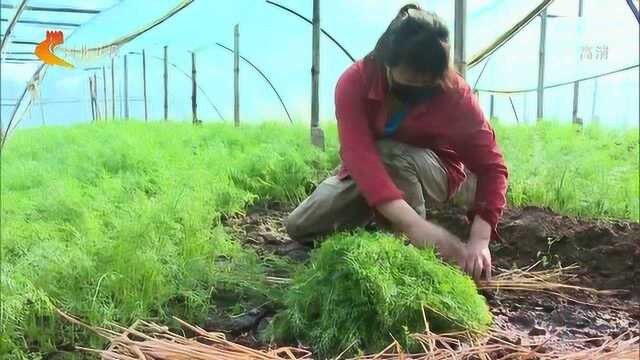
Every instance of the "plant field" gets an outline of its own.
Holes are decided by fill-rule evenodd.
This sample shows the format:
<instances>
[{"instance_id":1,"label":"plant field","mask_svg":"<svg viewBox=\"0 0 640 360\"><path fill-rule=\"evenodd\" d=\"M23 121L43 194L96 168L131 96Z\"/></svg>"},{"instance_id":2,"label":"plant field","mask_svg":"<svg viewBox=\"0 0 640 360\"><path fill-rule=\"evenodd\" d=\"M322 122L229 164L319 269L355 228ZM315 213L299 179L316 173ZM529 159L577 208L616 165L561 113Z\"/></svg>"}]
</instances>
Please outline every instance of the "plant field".
<instances>
[{"instance_id":1,"label":"plant field","mask_svg":"<svg viewBox=\"0 0 640 360\"><path fill-rule=\"evenodd\" d=\"M307 145L304 129L266 125L238 130L222 125L197 128L178 124L148 125L129 123L67 128L47 128L22 132L9 143L2 160L2 353L19 354L26 349L47 353L79 336L61 323L51 311L53 305L97 323L112 320L127 322L139 317L166 318L173 314L191 320L201 320L206 317L216 291L229 291L253 297L266 295L251 282L262 271L255 255L230 240L220 225L221 217L243 211L247 205L259 201L298 201L331 164L330 158Z\"/></svg>"},{"instance_id":2,"label":"plant field","mask_svg":"<svg viewBox=\"0 0 640 360\"><path fill-rule=\"evenodd\" d=\"M614 130L593 126L580 129L570 125L560 125L553 123L542 123L535 126L496 127L497 136L506 158L510 173L508 199L510 205L515 206L534 205L548 207L559 213L577 215L585 217L605 217L640 220L639 205L639 136L638 129Z\"/></svg>"},{"instance_id":3,"label":"plant field","mask_svg":"<svg viewBox=\"0 0 640 360\"><path fill-rule=\"evenodd\" d=\"M265 282L265 276L276 273L294 276L300 266L281 256L264 254L239 242L225 224L232 218L245 216L249 209L265 203L288 209L304 198L338 163L336 127L329 126L327 131L328 149L323 153L308 145L308 128L278 124L246 125L238 129L226 124L195 126L177 123L116 122L105 124L20 130L9 141L2 154L1 231L2 268L0 274L0 319L1 325L0 358L66 357L76 344L104 348L105 342L59 317L54 308L73 314L92 324L103 325L112 320L127 325L140 318L173 325L172 316L200 325L216 314L243 315L249 308L267 303L278 309L286 305L283 289ZM639 221L638 132L587 127L582 129L551 123L528 126L510 127L497 124L496 131L510 170L509 203L511 207L536 206L547 207L560 214L592 218L622 219L634 223Z\"/></svg>"}]
</instances>

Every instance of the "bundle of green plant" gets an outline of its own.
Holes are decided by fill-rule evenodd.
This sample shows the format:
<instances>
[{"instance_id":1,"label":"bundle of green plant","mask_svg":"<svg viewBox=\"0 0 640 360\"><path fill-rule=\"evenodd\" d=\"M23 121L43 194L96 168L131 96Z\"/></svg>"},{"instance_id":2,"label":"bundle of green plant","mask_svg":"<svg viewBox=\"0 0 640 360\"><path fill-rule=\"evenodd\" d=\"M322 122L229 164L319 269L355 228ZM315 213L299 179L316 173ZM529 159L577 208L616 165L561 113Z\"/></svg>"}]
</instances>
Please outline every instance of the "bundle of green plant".
<instances>
[{"instance_id":1,"label":"bundle of green plant","mask_svg":"<svg viewBox=\"0 0 640 360\"><path fill-rule=\"evenodd\" d=\"M427 326L434 331L463 330L478 333L486 332L492 318L484 298L478 294L474 282L458 270L440 261L431 249L420 250L412 246L407 246L397 238L386 234L362 232L337 234L326 241L312 255L310 265L295 277L289 291L285 297L286 310L274 318L273 331L275 339L279 341L296 339L313 348L320 356L333 356L350 347L350 353L380 351L395 339L407 350L416 345L409 335L425 331Z\"/></svg>"},{"instance_id":2,"label":"bundle of green plant","mask_svg":"<svg viewBox=\"0 0 640 360\"><path fill-rule=\"evenodd\" d=\"M532 271L540 262L531 266L523 268L516 268L508 270L498 268L498 273L493 275L492 281L483 281L478 284L478 289L483 290L533 292L542 292L572 300L565 293L570 292L585 293L593 295L597 295L606 296L626 293L626 290L601 290L571 284L579 276L575 274L575 270L579 268L576 264L564 267L560 266L552 269ZM268 283L275 285L290 285L293 279L270 276L266 276L265 279Z\"/></svg>"}]
</instances>

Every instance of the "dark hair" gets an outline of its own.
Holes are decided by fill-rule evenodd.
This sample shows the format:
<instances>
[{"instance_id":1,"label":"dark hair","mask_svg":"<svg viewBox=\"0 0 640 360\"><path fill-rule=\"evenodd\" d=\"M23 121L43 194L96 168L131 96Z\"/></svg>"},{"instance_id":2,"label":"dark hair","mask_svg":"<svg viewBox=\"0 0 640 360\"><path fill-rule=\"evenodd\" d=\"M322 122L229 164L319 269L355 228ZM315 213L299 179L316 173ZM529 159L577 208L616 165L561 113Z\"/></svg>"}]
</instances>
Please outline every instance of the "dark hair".
<instances>
[{"instance_id":1,"label":"dark hair","mask_svg":"<svg viewBox=\"0 0 640 360\"><path fill-rule=\"evenodd\" d=\"M449 34L447 26L441 18L433 12L425 11L415 4L409 4L402 7L378 41L373 51L367 55L366 59L374 61L381 66L386 65L390 67L404 65L417 72L430 74L440 81L446 84L449 76L450 68L449 53L450 55Z\"/></svg>"}]
</instances>

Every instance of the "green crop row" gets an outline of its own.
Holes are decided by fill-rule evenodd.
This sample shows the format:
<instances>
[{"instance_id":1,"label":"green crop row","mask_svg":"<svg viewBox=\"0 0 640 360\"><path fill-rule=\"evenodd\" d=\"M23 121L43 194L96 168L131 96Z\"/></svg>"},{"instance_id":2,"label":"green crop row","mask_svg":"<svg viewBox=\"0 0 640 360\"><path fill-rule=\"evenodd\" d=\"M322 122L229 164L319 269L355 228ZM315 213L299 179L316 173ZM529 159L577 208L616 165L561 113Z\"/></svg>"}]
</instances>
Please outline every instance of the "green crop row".
<instances>
[{"instance_id":1,"label":"green crop row","mask_svg":"<svg viewBox=\"0 0 640 360\"><path fill-rule=\"evenodd\" d=\"M508 202L510 206L521 206L530 205L548 207L559 213L588 217L604 217L626 219L638 221L640 217L639 168L639 136L638 129L621 130L590 126L583 129L568 125L561 125L550 122L544 122L536 125L514 126L503 126L496 124L497 137L506 158L510 174L508 194Z\"/></svg>"},{"instance_id":2,"label":"green crop row","mask_svg":"<svg viewBox=\"0 0 640 360\"><path fill-rule=\"evenodd\" d=\"M323 176L336 160L306 144L307 129L268 124L237 129L223 125L195 127L179 124L112 123L107 125L23 130L10 140L2 159L2 253L0 319L2 333L0 357L24 358L28 352L48 353L77 341L89 345L79 330L68 325L52 312L54 305L93 324L115 321L125 324L141 317L165 321L172 315L196 322L203 320L213 309L214 299L219 292L231 293L231 298L259 300L269 295L258 279L263 266L253 252L244 250L225 233L221 225L222 216L240 212L256 201L299 201L313 185L312 181ZM94 346L103 346L96 339L92 339Z\"/></svg>"}]
</instances>

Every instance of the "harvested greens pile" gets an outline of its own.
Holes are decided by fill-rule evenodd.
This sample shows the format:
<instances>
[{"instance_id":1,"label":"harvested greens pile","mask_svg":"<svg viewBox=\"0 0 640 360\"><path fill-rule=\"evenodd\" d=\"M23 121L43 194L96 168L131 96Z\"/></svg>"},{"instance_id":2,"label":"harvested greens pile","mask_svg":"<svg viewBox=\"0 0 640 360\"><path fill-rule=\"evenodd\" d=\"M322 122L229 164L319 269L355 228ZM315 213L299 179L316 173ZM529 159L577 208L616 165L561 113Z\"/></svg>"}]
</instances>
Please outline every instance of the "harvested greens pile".
<instances>
[{"instance_id":1,"label":"harvested greens pile","mask_svg":"<svg viewBox=\"0 0 640 360\"><path fill-rule=\"evenodd\" d=\"M326 241L312 254L311 263L305 270L295 277L293 285L284 299L288 309L274 318L273 330L276 339L285 340L297 339L310 346L322 356L335 355L350 347L350 353L379 351L395 339L407 349L417 346L409 334L424 331L426 321L431 331L443 332L455 330L468 330L475 333L487 330L492 318L484 298L477 293L476 287L472 280L458 270L442 262L431 249L421 250L405 245L397 238L389 235L364 232L349 234L338 234Z\"/></svg>"}]
</instances>

